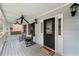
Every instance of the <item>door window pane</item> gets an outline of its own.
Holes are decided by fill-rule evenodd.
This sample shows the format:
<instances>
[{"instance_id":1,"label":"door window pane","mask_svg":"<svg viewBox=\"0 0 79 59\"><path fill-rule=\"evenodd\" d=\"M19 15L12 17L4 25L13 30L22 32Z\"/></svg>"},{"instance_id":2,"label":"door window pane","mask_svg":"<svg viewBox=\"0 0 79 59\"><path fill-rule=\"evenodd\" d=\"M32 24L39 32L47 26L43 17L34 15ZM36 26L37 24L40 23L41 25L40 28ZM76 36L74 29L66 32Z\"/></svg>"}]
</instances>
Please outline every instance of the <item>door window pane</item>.
<instances>
[{"instance_id":1,"label":"door window pane","mask_svg":"<svg viewBox=\"0 0 79 59\"><path fill-rule=\"evenodd\" d=\"M52 34L52 20L48 21L46 21L46 34Z\"/></svg>"}]
</instances>

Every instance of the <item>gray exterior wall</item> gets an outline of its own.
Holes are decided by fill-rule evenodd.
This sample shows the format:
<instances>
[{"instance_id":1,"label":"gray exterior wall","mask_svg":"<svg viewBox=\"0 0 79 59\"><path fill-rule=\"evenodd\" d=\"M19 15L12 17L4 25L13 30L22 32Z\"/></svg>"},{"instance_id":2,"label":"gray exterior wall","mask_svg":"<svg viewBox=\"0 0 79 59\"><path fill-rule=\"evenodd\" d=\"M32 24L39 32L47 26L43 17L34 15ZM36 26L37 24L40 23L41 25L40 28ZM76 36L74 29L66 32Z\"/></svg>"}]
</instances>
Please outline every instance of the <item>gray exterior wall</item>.
<instances>
[{"instance_id":1,"label":"gray exterior wall","mask_svg":"<svg viewBox=\"0 0 79 59\"><path fill-rule=\"evenodd\" d=\"M49 13L43 16L37 18L39 19L38 22L41 20L43 20L47 18L53 17L53 16L58 14L63 13L63 18L64 24L63 22L64 29L63 27L64 31L64 44L63 42L64 46L64 55L79 55L79 50L78 52L79 48L79 8L78 11L75 17L72 17L70 13L70 8L71 4L68 5L64 7ZM40 30L42 29L40 29L41 27L39 23L37 24L36 25L36 30L35 28L36 33L36 37L34 38L36 42L40 44L44 43L43 42L43 32L42 34ZM40 28L37 28L38 27ZM35 39L35 38L36 38L37 39Z\"/></svg>"}]
</instances>

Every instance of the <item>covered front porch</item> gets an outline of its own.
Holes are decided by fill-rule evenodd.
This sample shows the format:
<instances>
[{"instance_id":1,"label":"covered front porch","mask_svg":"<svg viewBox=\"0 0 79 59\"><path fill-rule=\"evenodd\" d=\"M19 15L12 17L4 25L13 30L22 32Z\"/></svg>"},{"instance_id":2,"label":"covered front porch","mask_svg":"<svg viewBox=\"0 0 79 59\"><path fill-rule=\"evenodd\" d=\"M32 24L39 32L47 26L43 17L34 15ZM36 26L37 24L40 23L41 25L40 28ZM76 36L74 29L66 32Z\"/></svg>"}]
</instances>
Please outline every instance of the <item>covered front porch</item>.
<instances>
[{"instance_id":1,"label":"covered front porch","mask_svg":"<svg viewBox=\"0 0 79 59\"><path fill-rule=\"evenodd\" d=\"M78 7L79 5L76 3L69 3L71 4L63 3L58 3L54 4L46 3L45 4L41 3L37 4L39 3L34 4L30 3L28 4L26 3L22 4L24 3L16 4L18 3L10 4L2 3L1 5L0 3L1 8L0 6L0 17L1 15L0 22L0 55L3 56L22 56L20 55L25 56L48 56L47 51L45 51L47 53L44 53L44 49L42 52L41 46L42 47L49 48L46 50L50 51L50 50L56 52L52 55L55 56L66 55L70 56L68 55L79 55L79 45L78 47L79 43L79 35L78 37L79 33L79 11L75 9L75 11L78 11L76 12L75 12L72 10L74 5ZM33 43L34 42L36 43L32 45L27 47L25 41L27 38L31 38ZM72 13L73 12L75 13Z\"/></svg>"},{"instance_id":2,"label":"covered front porch","mask_svg":"<svg viewBox=\"0 0 79 59\"><path fill-rule=\"evenodd\" d=\"M41 49L42 46L39 44L35 44L29 47L26 47L26 45L24 41L20 41L19 38L20 35L9 35L7 38L6 42L2 50L0 51L2 51L0 55L3 56L48 56L48 55L44 53ZM55 52L54 56L56 55L60 55L56 53Z\"/></svg>"}]
</instances>

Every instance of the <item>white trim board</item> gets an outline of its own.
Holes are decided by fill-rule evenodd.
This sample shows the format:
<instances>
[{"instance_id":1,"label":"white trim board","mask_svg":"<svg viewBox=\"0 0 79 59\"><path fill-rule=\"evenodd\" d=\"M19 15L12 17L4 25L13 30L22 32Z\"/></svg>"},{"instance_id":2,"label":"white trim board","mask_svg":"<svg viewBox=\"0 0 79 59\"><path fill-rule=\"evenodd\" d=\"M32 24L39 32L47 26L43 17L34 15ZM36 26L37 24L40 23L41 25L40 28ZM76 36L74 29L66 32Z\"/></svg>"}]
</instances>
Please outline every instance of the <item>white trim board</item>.
<instances>
[{"instance_id":1,"label":"white trim board","mask_svg":"<svg viewBox=\"0 0 79 59\"><path fill-rule=\"evenodd\" d=\"M64 41L63 36L64 36L63 33L63 14L58 14L56 17L56 46L57 44L56 48L57 50L56 51L62 54L63 54L64 50L63 44L64 45L63 39ZM58 19L61 18L61 35L58 35Z\"/></svg>"}]
</instances>

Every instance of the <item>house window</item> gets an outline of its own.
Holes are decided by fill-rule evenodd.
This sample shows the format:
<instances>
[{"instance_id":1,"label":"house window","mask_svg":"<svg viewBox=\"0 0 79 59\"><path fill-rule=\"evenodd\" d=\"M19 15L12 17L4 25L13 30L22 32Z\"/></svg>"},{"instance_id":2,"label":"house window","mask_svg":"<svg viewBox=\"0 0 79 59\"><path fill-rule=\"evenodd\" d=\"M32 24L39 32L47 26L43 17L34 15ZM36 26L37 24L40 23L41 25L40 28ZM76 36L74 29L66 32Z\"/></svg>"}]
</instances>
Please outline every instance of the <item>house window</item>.
<instances>
[{"instance_id":1,"label":"house window","mask_svg":"<svg viewBox=\"0 0 79 59\"><path fill-rule=\"evenodd\" d=\"M0 24L0 33L3 32L3 25L1 21Z\"/></svg>"},{"instance_id":2,"label":"house window","mask_svg":"<svg viewBox=\"0 0 79 59\"><path fill-rule=\"evenodd\" d=\"M0 21L0 37L3 33L3 23L4 22Z\"/></svg>"},{"instance_id":3,"label":"house window","mask_svg":"<svg viewBox=\"0 0 79 59\"><path fill-rule=\"evenodd\" d=\"M41 33L43 33L43 22L41 22Z\"/></svg>"},{"instance_id":4,"label":"house window","mask_svg":"<svg viewBox=\"0 0 79 59\"><path fill-rule=\"evenodd\" d=\"M36 36L35 35L35 23L31 23L33 24L28 24L28 35Z\"/></svg>"},{"instance_id":5,"label":"house window","mask_svg":"<svg viewBox=\"0 0 79 59\"><path fill-rule=\"evenodd\" d=\"M28 35L31 35L31 24L28 24Z\"/></svg>"},{"instance_id":6,"label":"house window","mask_svg":"<svg viewBox=\"0 0 79 59\"><path fill-rule=\"evenodd\" d=\"M61 18L59 18L58 21L58 35L61 35Z\"/></svg>"}]
</instances>

